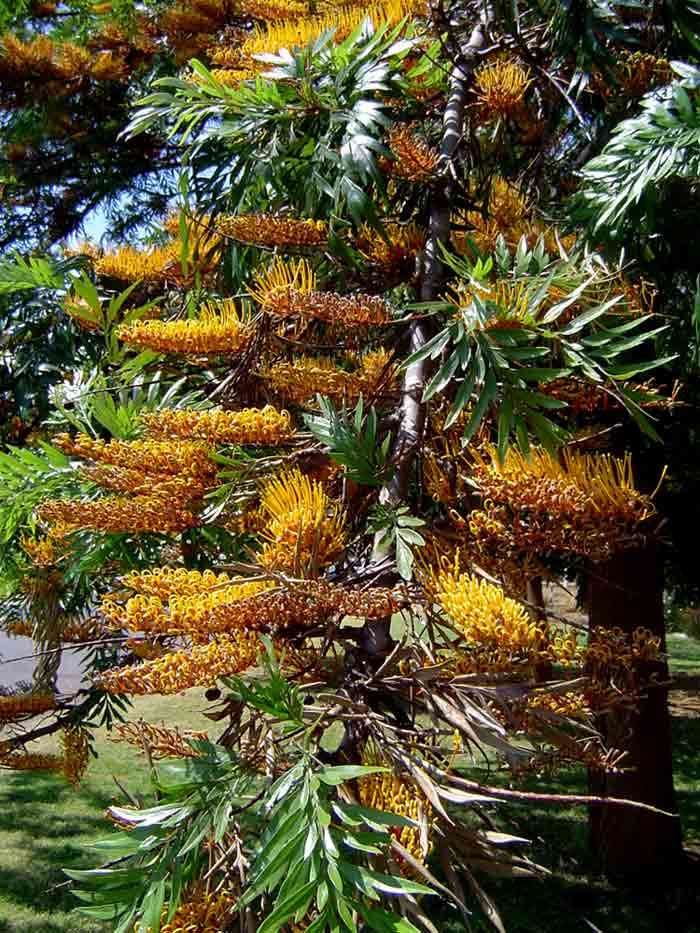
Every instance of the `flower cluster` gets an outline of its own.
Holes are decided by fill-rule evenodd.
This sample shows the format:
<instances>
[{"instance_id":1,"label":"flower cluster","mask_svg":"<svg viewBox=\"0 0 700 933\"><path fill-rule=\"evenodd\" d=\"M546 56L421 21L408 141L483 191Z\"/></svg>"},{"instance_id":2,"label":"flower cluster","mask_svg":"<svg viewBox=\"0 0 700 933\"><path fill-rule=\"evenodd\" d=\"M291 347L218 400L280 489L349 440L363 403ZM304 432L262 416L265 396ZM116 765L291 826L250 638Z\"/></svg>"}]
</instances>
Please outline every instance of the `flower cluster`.
<instances>
[{"instance_id":1,"label":"flower cluster","mask_svg":"<svg viewBox=\"0 0 700 933\"><path fill-rule=\"evenodd\" d=\"M437 442L426 448L423 465L423 479L428 493L434 501L448 505L452 505L464 497L468 490L467 483L462 469L467 466L467 461L461 449L459 440L441 439Z\"/></svg>"},{"instance_id":2,"label":"flower cluster","mask_svg":"<svg viewBox=\"0 0 700 933\"><path fill-rule=\"evenodd\" d=\"M298 575L315 576L319 568L326 566L342 552L346 538L346 514L332 502L322 486L296 469L268 481L260 492L260 508L267 521L262 535L267 541L258 557L260 564L268 569L293 571Z\"/></svg>"},{"instance_id":3,"label":"flower cluster","mask_svg":"<svg viewBox=\"0 0 700 933\"><path fill-rule=\"evenodd\" d=\"M162 657L132 667L114 668L96 676L95 683L101 689L114 694L124 693L134 695L163 694L174 694L196 686L211 686L220 677L242 672L255 663L260 647L257 634L240 631L236 633L235 639L222 635L207 644L171 652Z\"/></svg>"},{"instance_id":4,"label":"flower cluster","mask_svg":"<svg viewBox=\"0 0 700 933\"><path fill-rule=\"evenodd\" d=\"M537 448L527 457L512 448L502 462L494 448L486 448L486 460L480 453L474 453L473 479L483 500L483 508L470 514L469 525L474 537L481 540L491 538L519 551L539 553L553 551L565 554L577 554L595 560L606 558L614 550L632 545L656 513L652 498L636 489L629 455L623 459L565 451L560 460Z\"/></svg>"},{"instance_id":5,"label":"flower cluster","mask_svg":"<svg viewBox=\"0 0 700 933\"><path fill-rule=\"evenodd\" d=\"M383 348L366 354L360 358L360 368L354 371L340 370L331 359L302 357L291 362L278 363L264 370L261 374L274 391L297 404L309 403L317 393L335 399L353 400L362 395L369 399L376 394L382 382L386 380L391 358Z\"/></svg>"},{"instance_id":6,"label":"flower cluster","mask_svg":"<svg viewBox=\"0 0 700 933\"><path fill-rule=\"evenodd\" d=\"M385 323L391 318L388 303L381 297L366 295L343 296L335 293L317 291L315 274L307 261L303 259L293 262L286 262L279 257L270 267L256 275L254 287L250 291L251 295L261 306L264 311L279 317L301 316L347 327L377 325Z\"/></svg>"},{"instance_id":7,"label":"flower cluster","mask_svg":"<svg viewBox=\"0 0 700 933\"><path fill-rule=\"evenodd\" d=\"M456 249L461 253L469 253L467 237L471 238L479 250L485 253L493 252L501 236L510 248L515 248L523 237L532 249L541 238L547 251L557 256L560 251L559 246L569 249L575 244L575 236L560 236L556 230L541 225L531 218L531 208L516 187L502 178L495 178L491 186L485 211L468 211L465 215L456 217L453 241ZM463 232L465 227L469 228L468 233Z\"/></svg>"},{"instance_id":8,"label":"flower cluster","mask_svg":"<svg viewBox=\"0 0 700 933\"><path fill-rule=\"evenodd\" d=\"M122 246L113 252L105 254L94 262L95 273L100 277L111 278L123 282L130 282L142 281L146 283L160 283L169 278L177 280L182 277L179 259L179 249L177 245L170 244L163 247L156 247L146 250L139 250L130 246Z\"/></svg>"},{"instance_id":9,"label":"flower cluster","mask_svg":"<svg viewBox=\"0 0 700 933\"><path fill-rule=\"evenodd\" d=\"M211 475L217 470L209 455L209 449L205 444L190 441L154 440L150 438L132 441L94 439L84 434L78 434L75 438L71 438L66 433L54 436L53 443L66 453L82 459L149 473L170 474L188 473L195 475ZM171 414L169 410L158 414Z\"/></svg>"},{"instance_id":10,"label":"flower cluster","mask_svg":"<svg viewBox=\"0 0 700 933\"><path fill-rule=\"evenodd\" d=\"M123 80L129 76L129 70L123 57L111 50L104 50L95 54L87 48L68 42L57 42L46 36L40 36L25 43L13 35L7 34L2 37L0 56L0 76L11 82L31 80L42 82L45 93L60 95L70 93L71 83L83 79L92 79L98 81Z\"/></svg>"},{"instance_id":11,"label":"flower cluster","mask_svg":"<svg viewBox=\"0 0 700 933\"><path fill-rule=\"evenodd\" d=\"M47 500L37 509L39 521L50 523L63 523L72 530L90 530L114 533L166 533L179 532L199 524L199 519L196 514L172 501L158 496L141 495L131 498L114 496L93 501L73 500Z\"/></svg>"},{"instance_id":12,"label":"flower cluster","mask_svg":"<svg viewBox=\"0 0 700 933\"><path fill-rule=\"evenodd\" d=\"M61 746L63 753L63 773L67 780L75 787L79 785L88 765L90 749L87 731L79 727L63 729L61 736Z\"/></svg>"},{"instance_id":13,"label":"flower cluster","mask_svg":"<svg viewBox=\"0 0 700 933\"><path fill-rule=\"evenodd\" d=\"M174 634L179 633L196 634L207 630L206 623L213 609L246 599L270 588L272 584L267 581L233 581L221 587L189 595L171 594L166 604L157 596L139 595L129 598L123 607L110 598L104 600L101 611L113 628L137 631Z\"/></svg>"},{"instance_id":14,"label":"flower cluster","mask_svg":"<svg viewBox=\"0 0 700 933\"><path fill-rule=\"evenodd\" d=\"M20 546L35 567L48 568L56 565L62 556L60 547L55 536L49 535L42 537L30 537L25 535L20 538Z\"/></svg>"},{"instance_id":15,"label":"flower cluster","mask_svg":"<svg viewBox=\"0 0 700 933\"><path fill-rule=\"evenodd\" d=\"M22 751L0 753L0 766L20 771L34 771L41 770L63 772L64 768L64 759L62 755L46 753L37 753Z\"/></svg>"},{"instance_id":16,"label":"flower cluster","mask_svg":"<svg viewBox=\"0 0 700 933\"><path fill-rule=\"evenodd\" d=\"M541 391L552 398L565 402L570 408L572 412L578 414L619 409L620 404L617 400L604 386L572 377L550 381L541 387Z\"/></svg>"},{"instance_id":17,"label":"flower cluster","mask_svg":"<svg viewBox=\"0 0 700 933\"><path fill-rule=\"evenodd\" d=\"M182 62L202 52L211 41L212 36L220 31L234 14L240 12L237 0L221 0L217 2L210 0L180 0L165 7L158 20L158 28L167 38L168 44L176 53L176 61Z\"/></svg>"},{"instance_id":18,"label":"flower cluster","mask_svg":"<svg viewBox=\"0 0 700 933\"><path fill-rule=\"evenodd\" d=\"M417 826L392 827L391 832L405 849L419 862L424 863L429 853L429 845L427 828L432 817L432 806L423 793L408 781L403 779L391 771L364 775L357 780L359 801L363 806L403 816L416 822Z\"/></svg>"},{"instance_id":19,"label":"flower cluster","mask_svg":"<svg viewBox=\"0 0 700 933\"><path fill-rule=\"evenodd\" d=\"M225 572L216 573L211 570L200 571L174 567L162 567L138 571L134 571L126 575L122 581L125 587L137 593L153 596L164 599L176 594L182 597L196 595L221 587L232 582L232 578Z\"/></svg>"},{"instance_id":20,"label":"flower cluster","mask_svg":"<svg viewBox=\"0 0 700 933\"><path fill-rule=\"evenodd\" d=\"M195 355L238 354L249 345L254 332L250 321L241 316L232 298L205 304L196 319L166 321L144 320L122 325L117 329L117 337L126 344L159 352Z\"/></svg>"},{"instance_id":21,"label":"flower cluster","mask_svg":"<svg viewBox=\"0 0 700 933\"><path fill-rule=\"evenodd\" d=\"M620 672L625 671L634 672L641 663L657 663L663 658L661 638L644 627L637 627L630 635L618 627L612 629L592 628L588 645L585 652L586 667L588 674L600 680L609 680L610 671Z\"/></svg>"},{"instance_id":22,"label":"flower cluster","mask_svg":"<svg viewBox=\"0 0 700 933\"><path fill-rule=\"evenodd\" d=\"M594 383L589 383L575 377L555 379L541 386L541 391L550 397L565 402L575 414L584 413L589 414L607 412L618 412L622 407L621 401L604 386ZM631 389L637 394L636 401L644 410L666 408L671 409L676 404L680 388L680 383L674 384L669 395L664 394L651 379L642 383L627 384L626 388Z\"/></svg>"},{"instance_id":23,"label":"flower cluster","mask_svg":"<svg viewBox=\"0 0 700 933\"><path fill-rule=\"evenodd\" d=\"M508 670L516 663L533 664L539 659L545 646L546 634L541 624L533 620L521 604L506 596L501 588L460 571L458 563L450 570L442 569L431 580L430 588L436 601L452 621L466 642L466 651L460 648L456 649L457 669L462 672L486 669L492 671Z\"/></svg>"},{"instance_id":24,"label":"flower cluster","mask_svg":"<svg viewBox=\"0 0 700 933\"><path fill-rule=\"evenodd\" d=\"M534 317L531 307L533 289L531 285L523 281L517 282L505 280L498 280L487 284L461 283L451 289L446 298L458 308L468 309L478 301L486 310L485 320L481 320L481 315L473 314L472 319L477 322L479 329L492 330L525 327L534 323Z\"/></svg>"},{"instance_id":25,"label":"flower cluster","mask_svg":"<svg viewBox=\"0 0 700 933\"><path fill-rule=\"evenodd\" d=\"M39 506L38 519L53 524L51 535L85 529L113 532L167 532L180 531L198 524L198 519L194 511L195 504L216 481L216 466L210 458L208 447L203 443L148 439L131 441L93 439L81 433L72 439L65 434L55 436L54 443L65 452L93 463L84 468L84 474L98 484L112 491L131 493L133 497L115 496L92 501L72 500L50 500Z\"/></svg>"},{"instance_id":26,"label":"flower cluster","mask_svg":"<svg viewBox=\"0 0 700 933\"><path fill-rule=\"evenodd\" d=\"M275 54L282 48L304 47L315 41L325 32L332 32L336 42L344 41L368 16L378 25L382 23L397 24L405 18L426 14L426 0L379 0L375 3L358 3L343 7L334 6L321 15L298 17L292 14L285 16L282 21L276 22L267 14L267 3L261 3L261 8L265 11L263 18L271 24L265 27L256 27L240 46L220 46L209 49L212 62L232 70L240 75L242 80L252 77L264 70L265 65L257 56Z\"/></svg>"},{"instance_id":27,"label":"flower cluster","mask_svg":"<svg viewBox=\"0 0 700 933\"><path fill-rule=\"evenodd\" d=\"M405 224L387 223L382 228L383 236L374 228L364 225L360 228L356 243L358 249L368 261L387 270L400 269L407 265L414 266L417 257L424 248L426 240L426 231L414 223Z\"/></svg>"},{"instance_id":28,"label":"flower cluster","mask_svg":"<svg viewBox=\"0 0 700 933\"><path fill-rule=\"evenodd\" d=\"M85 466L80 472L90 481L109 491L127 493L134 495L149 495L164 498L178 499L183 503L201 499L214 483L214 477L210 475L201 475L185 472L177 474L151 474L145 471L101 464Z\"/></svg>"},{"instance_id":29,"label":"flower cluster","mask_svg":"<svg viewBox=\"0 0 700 933\"><path fill-rule=\"evenodd\" d=\"M640 98L653 88L670 83L674 77L674 72L668 60L643 51L629 52L624 50L612 69L613 83L611 83L599 72L594 74L591 81L592 89L600 93L606 98L614 98L619 92L630 98Z\"/></svg>"},{"instance_id":30,"label":"flower cluster","mask_svg":"<svg viewBox=\"0 0 700 933\"><path fill-rule=\"evenodd\" d=\"M419 138L415 134L409 126L398 126L390 131L388 142L394 160L383 160L380 167L394 175L416 183L424 183L434 177L438 162L438 154L435 149Z\"/></svg>"},{"instance_id":31,"label":"flower cluster","mask_svg":"<svg viewBox=\"0 0 700 933\"><path fill-rule=\"evenodd\" d=\"M38 715L56 708L56 700L53 694L31 693L22 693L0 696L0 723L8 723L17 721L21 719Z\"/></svg>"},{"instance_id":32,"label":"flower cluster","mask_svg":"<svg viewBox=\"0 0 700 933\"><path fill-rule=\"evenodd\" d=\"M508 58L498 58L481 66L475 71L474 82L479 108L486 117L492 119L502 119L515 116L522 111L525 95L532 81L529 69L516 61Z\"/></svg>"},{"instance_id":33,"label":"flower cluster","mask_svg":"<svg viewBox=\"0 0 700 933\"><path fill-rule=\"evenodd\" d=\"M229 928L234 912L236 897L231 889L210 890L204 885L199 885L189 891L185 900L181 902L170 920L167 920L168 908L164 907L161 916L160 933L218 933Z\"/></svg>"},{"instance_id":34,"label":"flower cluster","mask_svg":"<svg viewBox=\"0 0 700 933\"><path fill-rule=\"evenodd\" d=\"M136 722L119 723L115 727L112 741L119 742L127 742L143 751L146 747L151 758L155 760L166 758L189 758L197 755L189 740L201 741L208 740L207 732L188 730L180 731L177 727L171 728L164 725L158 726L140 719Z\"/></svg>"},{"instance_id":35,"label":"flower cluster","mask_svg":"<svg viewBox=\"0 0 700 933\"><path fill-rule=\"evenodd\" d=\"M228 631L240 629L260 630L266 628L276 633L285 634L296 629L307 629L325 623L328 619L350 615L360 618L373 619L384 618L398 611L406 605L405 599L390 589L378 587L362 590L349 588L320 581L307 581L286 586L284 590L271 590L245 600L215 609L211 613L208 624L208 631Z\"/></svg>"},{"instance_id":36,"label":"flower cluster","mask_svg":"<svg viewBox=\"0 0 700 933\"><path fill-rule=\"evenodd\" d=\"M212 409L202 411L187 409L167 410L146 414L143 420L151 437L177 437L202 439L214 444L277 445L291 440L293 436L291 417L287 411L280 411L266 404L262 409L250 408L237 411L227 411Z\"/></svg>"},{"instance_id":37,"label":"flower cluster","mask_svg":"<svg viewBox=\"0 0 700 933\"><path fill-rule=\"evenodd\" d=\"M327 222L308 219L302 220L283 215L265 214L244 214L236 216L223 215L217 218L217 229L223 234L245 243L271 247L320 247L325 245L328 235Z\"/></svg>"}]
</instances>

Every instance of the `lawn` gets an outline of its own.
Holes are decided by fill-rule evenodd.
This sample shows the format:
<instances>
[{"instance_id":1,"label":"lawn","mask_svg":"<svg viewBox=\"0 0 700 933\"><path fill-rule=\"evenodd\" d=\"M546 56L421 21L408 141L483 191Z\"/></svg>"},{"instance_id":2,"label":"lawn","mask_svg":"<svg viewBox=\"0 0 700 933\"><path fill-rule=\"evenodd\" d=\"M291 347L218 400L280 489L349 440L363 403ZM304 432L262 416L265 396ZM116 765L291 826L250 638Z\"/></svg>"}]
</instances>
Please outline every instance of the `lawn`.
<instances>
[{"instance_id":1,"label":"lawn","mask_svg":"<svg viewBox=\"0 0 700 933\"><path fill-rule=\"evenodd\" d=\"M61 873L61 867L85 868L95 865L99 859L86 845L110 832L101 811L123 797L114 779L140 798L148 797L148 771L142 756L129 746L111 743L105 734L97 736L99 754L78 792L73 790L60 778L52 775L0 772L0 933L105 933L106 927L71 912L75 903ZM553 872L544 880L485 880L486 887L500 906L509 933L685 933L700 933L700 884L686 879L664 899L651 894L616 890L595 874L587 853L585 812L581 809L508 807L500 818L504 827L533 841L531 856ZM692 704L699 696L683 692L672 705L675 771L678 798L687 844L700 854L700 708ZM212 725L203 717L201 692L196 691L179 698L137 698L133 714L154 722L170 718L175 703L179 726L203 730ZM695 675L700 672L700 641L672 636L668 642L674 674ZM570 769L559 775L555 786L548 782L548 790L580 792L585 788L583 773ZM462 933L464 929L443 906L437 909L436 926L446 933ZM491 928L475 916L473 930L485 931ZM533 781L529 789L544 789Z\"/></svg>"},{"instance_id":2,"label":"lawn","mask_svg":"<svg viewBox=\"0 0 700 933\"><path fill-rule=\"evenodd\" d=\"M700 641L683 633L670 633L667 637L667 645L669 653L669 666L672 673L700 674Z\"/></svg>"},{"instance_id":3,"label":"lawn","mask_svg":"<svg viewBox=\"0 0 700 933\"><path fill-rule=\"evenodd\" d=\"M60 777L50 774L0 772L0 933L102 933L110 928L71 912L76 903L65 883L62 867L87 868L99 863L98 853L86 847L90 842L108 835L110 825L102 813L110 804L126 802L114 779L142 800L148 797L149 789L148 769L142 756L129 745L112 743L104 732L97 737L98 760L93 761L79 790L75 791ZM153 722L170 719L175 702L180 728L205 729L212 725L200 712L206 705L199 690L175 699L159 697L135 698L132 718L142 717ZM47 739L46 750L54 749Z\"/></svg>"}]
</instances>

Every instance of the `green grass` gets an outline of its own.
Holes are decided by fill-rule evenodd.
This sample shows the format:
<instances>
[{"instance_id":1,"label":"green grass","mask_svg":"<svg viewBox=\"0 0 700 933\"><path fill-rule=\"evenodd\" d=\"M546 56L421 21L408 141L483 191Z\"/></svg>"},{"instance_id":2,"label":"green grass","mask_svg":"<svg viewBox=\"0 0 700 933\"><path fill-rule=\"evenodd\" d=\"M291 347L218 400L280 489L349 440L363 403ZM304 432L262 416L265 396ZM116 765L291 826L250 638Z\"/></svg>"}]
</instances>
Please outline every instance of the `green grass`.
<instances>
[{"instance_id":1,"label":"green grass","mask_svg":"<svg viewBox=\"0 0 700 933\"><path fill-rule=\"evenodd\" d=\"M0 933L105 933L109 928L72 912L76 903L63 879L62 867L85 868L98 864L99 856L86 845L110 833L102 811L112 803L124 801L113 777L141 799L149 798L148 770L142 756L128 745L111 743L103 733L97 739L98 755L81 787L75 792L58 775L0 772ZM504 916L508 933L592 933L700 933L700 905L694 884L682 885L666 896L614 889L596 874L589 857L586 841L586 812L580 808L504 807L499 825L532 841L530 856L553 872L544 880L481 879ZM673 716L675 778L686 842L700 849L700 717ZM174 710L181 728L207 729L216 736L218 730L200 714L205 704L198 691L178 698L137 698L131 718L173 721ZM693 675L700 672L700 641L669 637L671 671ZM532 780L528 789L571 793L585 791L585 774L571 768L545 784ZM465 929L442 904L436 907L435 924L442 933L458 933ZM476 916L472 927L476 931L491 929Z\"/></svg>"},{"instance_id":2,"label":"green grass","mask_svg":"<svg viewBox=\"0 0 700 933\"><path fill-rule=\"evenodd\" d=\"M110 825L102 813L112 803L124 803L124 797L113 778L141 799L147 799L149 792L148 768L142 756L130 746L109 741L106 732L97 734L98 760L93 760L80 789L74 791L60 776L42 773L0 771L0 933L102 933L110 928L73 912L76 902L65 883L61 868L91 868L100 862L98 852L87 848L88 844L109 834ZM198 712L205 704L199 691L177 698L136 698L131 718L141 717L153 722L170 721L175 707L180 728L206 729L213 725ZM47 740L43 749L52 751L54 745Z\"/></svg>"},{"instance_id":3,"label":"green grass","mask_svg":"<svg viewBox=\"0 0 700 933\"><path fill-rule=\"evenodd\" d=\"M667 637L667 647L669 655L669 668L673 674L700 674L700 641L681 633L670 633Z\"/></svg>"}]
</instances>

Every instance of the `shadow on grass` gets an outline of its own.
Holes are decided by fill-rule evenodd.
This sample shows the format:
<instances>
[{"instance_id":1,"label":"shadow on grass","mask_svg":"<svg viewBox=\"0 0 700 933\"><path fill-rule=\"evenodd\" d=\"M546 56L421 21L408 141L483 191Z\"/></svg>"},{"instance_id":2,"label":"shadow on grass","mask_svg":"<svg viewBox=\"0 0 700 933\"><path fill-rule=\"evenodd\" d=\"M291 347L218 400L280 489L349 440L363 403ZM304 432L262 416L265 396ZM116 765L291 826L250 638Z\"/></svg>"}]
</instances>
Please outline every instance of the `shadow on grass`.
<instances>
[{"instance_id":1,"label":"shadow on grass","mask_svg":"<svg viewBox=\"0 0 700 933\"><path fill-rule=\"evenodd\" d=\"M57 924L52 922L44 917L39 917L35 921L23 919L21 923L21 927L22 933L65 933L68 929L65 924L61 923ZM12 922L0 919L0 933L16 933L21 928Z\"/></svg>"},{"instance_id":2,"label":"shadow on grass","mask_svg":"<svg viewBox=\"0 0 700 933\"><path fill-rule=\"evenodd\" d=\"M532 840L527 853L533 860L550 870L552 874L542 879L496 879L483 876L479 879L499 908L508 933L695 933L700 933L700 859L691 857L687 868L670 888L634 890L615 887L598 874L588 843L586 808L572 808L549 806L515 805L500 809L494 816L500 828ZM674 769L678 802L685 838L689 846L700 853L700 718L674 716L672 722L674 749ZM555 793L586 793L586 773L581 767L561 770L554 778L539 779L531 778L518 784L518 789ZM443 901L430 916L441 933L463 933L465 928ZM482 918L475 916L471 931L492 932L493 928ZM495 784L509 783L506 775L492 773L480 778Z\"/></svg>"},{"instance_id":3,"label":"shadow on grass","mask_svg":"<svg viewBox=\"0 0 700 933\"><path fill-rule=\"evenodd\" d=\"M4 834L4 850L0 864L0 894L16 906L39 912L72 911L77 904L65 882L64 868L93 868L97 861L96 853L85 847L88 840L101 832L107 835L108 827L100 813L109 802L109 796L82 788L78 794L60 778L49 774L26 773L9 776L0 786L0 833ZM46 933L56 930L65 933L65 925L54 925L44 919L35 926L22 921L21 929ZM0 919L0 932L19 929ZM86 808L95 815L85 814Z\"/></svg>"}]
</instances>

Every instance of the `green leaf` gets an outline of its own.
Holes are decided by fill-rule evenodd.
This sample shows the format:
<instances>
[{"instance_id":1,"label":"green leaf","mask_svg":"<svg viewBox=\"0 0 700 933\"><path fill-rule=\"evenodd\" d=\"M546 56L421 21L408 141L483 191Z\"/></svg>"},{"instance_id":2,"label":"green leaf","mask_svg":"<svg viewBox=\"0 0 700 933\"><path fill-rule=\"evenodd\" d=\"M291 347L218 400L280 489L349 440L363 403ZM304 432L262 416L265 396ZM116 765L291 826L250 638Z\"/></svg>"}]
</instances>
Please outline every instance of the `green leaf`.
<instances>
[{"instance_id":1,"label":"green leaf","mask_svg":"<svg viewBox=\"0 0 700 933\"><path fill-rule=\"evenodd\" d=\"M273 911L266 917L258 928L257 933L276 933L292 918L305 906L309 904L314 895L317 885L316 881L311 881L306 884L275 905Z\"/></svg>"},{"instance_id":2,"label":"green leaf","mask_svg":"<svg viewBox=\"0 0 700 933\"><path fill-rule=\"evenodd\" d=\"M332 786L336 786L369 774L380 773L388 773L390 769L379 766L349 765L334 766L327 767L317 772L319 779L324 783Z\"/></svg>"},{"instance_id":3,"label":"green leaf","mask_svg":"<svg viewBox=\"0 0 700 933\"><path fill-rule=\"evenodd\" d=\"M391 913L380 908L372 908L358 902L358 908L362 916L370 929L379 933L421 933L421 931L407 919L397 914Z\"/></svg>"}]
</instances>

